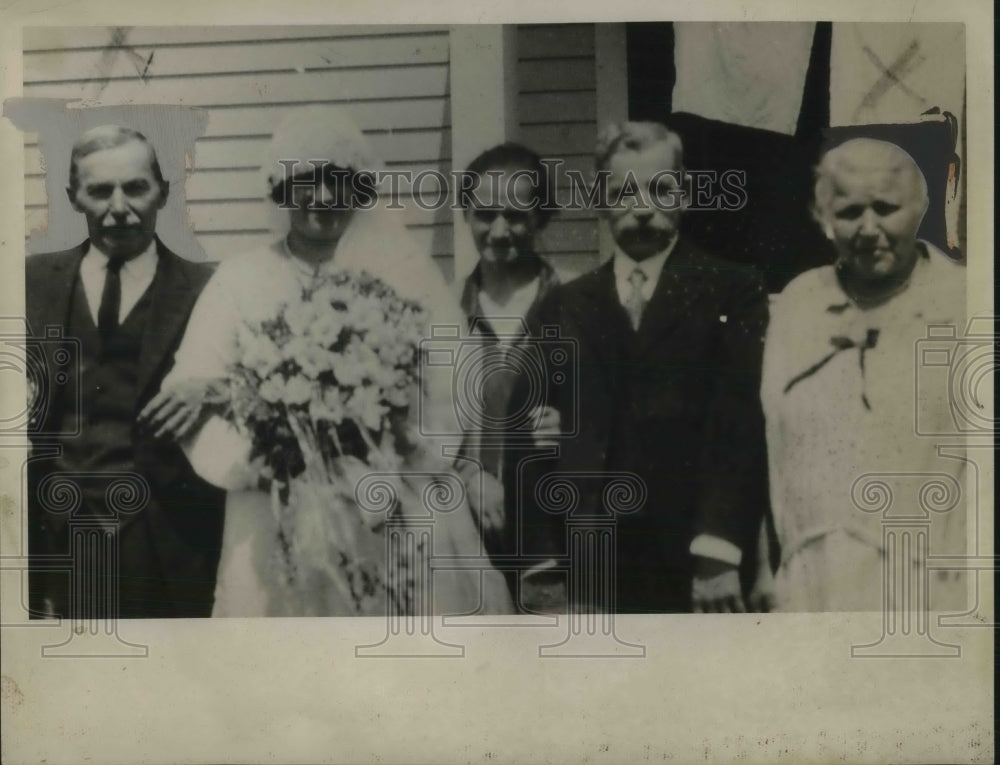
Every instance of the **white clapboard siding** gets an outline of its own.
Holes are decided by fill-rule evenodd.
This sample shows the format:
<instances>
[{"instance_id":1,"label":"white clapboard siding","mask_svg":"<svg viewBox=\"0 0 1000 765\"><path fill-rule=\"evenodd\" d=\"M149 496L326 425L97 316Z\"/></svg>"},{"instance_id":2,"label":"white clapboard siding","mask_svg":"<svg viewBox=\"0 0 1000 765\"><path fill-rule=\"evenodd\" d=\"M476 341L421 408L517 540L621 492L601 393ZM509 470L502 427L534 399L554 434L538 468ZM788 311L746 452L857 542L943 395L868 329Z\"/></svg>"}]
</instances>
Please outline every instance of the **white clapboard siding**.
<instances>
[{"instance_id":1,"label":"white clapboard siding","mask_svg":"<svg viewBox=\"0 0 1000 765\"><path fill-rule=\"evenodd\" d=\"M216 75L241 73L284 72L389 66L393 65L440 64L448 62L448 39L439 33L390 37L374 47L369 39L332 38L270 43L263 47L258 40L212 47L212 63ZM24 57L24 83L36 83L99 77L107 80L168 77L200 76L204 74L204 65L197 56L192 56L193 46L158 46L101 51L97 57L92 49L61 51L27 52Z\"/></svg>"},{"instance_id":2,"label":"white clapboard siding","mask_svg":"<svg viewBox=\"0 0 1000 765\"><path fill-rule=\"evenodd\" d=\"M594 56L576 57L563 59L519 60L519 68L522 74L522 93L544 93L563 90L576 91L594 90L596 82L596 73L594 65Z\"/></svg>"},{"instance_id":3,"label":"white clapboard siding","mask_svg":"<svg viewBox=\"0 0 1000 765\"><path fill-rule=\"evenodd\" d=\"M139 78L104 81L99 77L77 80L25 84L25 94L45 98L72 98L95 103L126 103L130 102L163 103L191 106L266 104L299 104L336 97L347 101L444 95L447 91L448 66L444 64L424 65L277 73L204 74L200 76ZM211 67L211 61L204 61L205 68Z\"/></svg>"},{"instance_id":4,"label":"white clapboard siding","mask_svg":"<svg viewBox=\"0 0 1000 765\"><path fill-rule=\"evenodd\" d=\"M380 41L390 34L396 36L447 32L447 27L428 25L363 25L317 26L294 25L282 26L233 26L229 27L179 26L108 27L28 27L24 29L23 50L27 53L61 50L94 49L103 50L109 47L129 47L206 46L215 50L225 45L244 42L272 42L289 41L300 42L317 39L358 38Z\"/></svg>"},{"instance_id":5,"label":"white clapboard siding","mask_svg":"<svg viewBox=\"0 0 1000 765\"><path fill-rule=\"evenodd\" d=\"M81 100L82 104L149 103L194 106L208 111L206 134L196 142L193 165L184 181L188 218L207 261L218 261L268 241L261 163L273 128L290 107L312 103L341 104L365 132L385 166L394 170L450 172L449 32L446 26L362 26L290 27L30 28L24 35L24 96ZM404 218L417 243L437 260L446 274L452 273L452 220L450 211L423 211L404 195ZM26 217L30 230L46 217L46 194L43 164L36 136L25 136Z\"/></svg>"},{"instance_id":6,"label":"white clapboard siding","mask_svg":"<svg viewBox=\"0 0 1000 765\"><path fill-rule=\"evenodd\" d=\"M418 165L422 168L440 160L442 154L450 145L450 135L448 130L438 130L406 131L389 134L367 134L373 149L386 163ZM195 167L204 170L219 170L239 168L259 168L269 143L269 135L251 138L201 139L197 142L195 156ZM41 152L36 146L25 146L25 167L31 174L40 171L42 164Z\"/></svg>"},{"instance_id":7,"label":"white clapboard siding","mask_svg":"<svg viewBox=\"0 0 1000 765\"><path fill-rule=\"evenodd\" d=\"M447 96L431 96L367 102L330 98L323 101L312 99L309 103L341 104L350 109L353 119L363 131L394 131L448 127L450 123L450 104ZM288 112L289 104L250 106L219 106L201 107L208 115L208 123L204 134L205 138L270 136L278 122ZM33 145L37 139L26 139L26 145Z\"/></svg>"},{"instance_id":8,"label":"white clapboard siding","mask_svg":"<svg viewBox=\"0 0 1000 765\"><path fill-rule=\"evenodd\" d=\"M595 47L594 24L566 24L562 25L523 25L518 28L518 66L519 88L518 102L519 140L547 158L564 160L563 169L579 171L589 184L594 171L593 154L597 136ZM594 210L567 210L559 211L538 239L539 252L547 256L564 280L583 273L599 264L597 216ZM568 201L568 180L563 172L556 176L561 201Z\"/></svg>"},{"instance_id":9,"label":"white clapboard siding","mask_svg":"<svg viewBox=\"0 0 1000 765\"><path fill-rule=\"evenodd\" d=\"M424 128L438 128L450 125L449 101L447 96L427 96L368 102L360 101L350 102L351 114L362 131L379 130L385 131ZM209 116L206 137L269 135L288 107L284 105L263 105L250 107L219 106L207 109ZM334 104L339 103L336 93L331 93L326 103Z\"/></svg>"},{"instance_id":10,"label":"white clapboard siding","mask_svg":"<svg viewBox=\"0 0 1000 765\"><path fill-rule=\"evenodd\" d=\"M594 122L578 123L569 121L546 124L521 125L521 137L538 152L546 157L587 156L593 154L596 130Z\"/></svg>"},{"instance_id":11,"label":"white clapboard siding","mask_svg":"<svg viewBox=\"0 0 1000 765\"><path fill-rule=\"evenodd\" d=\"M592 121L596 113L596 98L594 89L580 91L554 92L542 93L520 93L519 104L522 115L520 123L525 125L558 123L567 120Z\"/></svg>"}]
</instances>

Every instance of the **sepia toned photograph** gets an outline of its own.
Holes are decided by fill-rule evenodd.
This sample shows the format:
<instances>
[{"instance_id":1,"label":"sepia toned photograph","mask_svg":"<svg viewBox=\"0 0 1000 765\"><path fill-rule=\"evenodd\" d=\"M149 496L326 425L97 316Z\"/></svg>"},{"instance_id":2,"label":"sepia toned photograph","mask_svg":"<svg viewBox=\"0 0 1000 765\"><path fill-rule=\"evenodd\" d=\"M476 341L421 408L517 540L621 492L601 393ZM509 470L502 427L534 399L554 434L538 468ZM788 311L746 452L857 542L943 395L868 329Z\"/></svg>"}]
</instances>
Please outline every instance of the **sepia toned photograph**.
<instances>
[{"instance_id":1,"label":"sepia toned photograph","mask_svg":"<svg viewBox=\"0 0 1000 765\"><path fill-rule=\"evenodd\" d=\"M446 689L455 659L489 675L468 708L516 707L482 752L463 742L454 698L447 737L406 748L362 737L365 724L299 722L300 735L228 719L199 744L145 731L131 750L143 761L310 762L740 760L991 762L994 754L988 640L994 626L992 504L996 320L989 285L992 218L981 182L983 119L979 38L962 16L932 20L705 19L660 11L661 18L460 23L316 23L308 19L191 24L21 23L18 85L3 100L4 137L23 158L23 192L3 206L25 235L7 231L3 316L3 632L26 643L4 657L4 716L19 716L3 746L11 762L135 760L92 739L82 750L31 740L26 689L63 666L96 678L155 671L182 696L194 688L221 720L240 715L216 694L258 662L239 653L259 642L274 684L311 698L328 670L378 708L375 688L420 677ZM809 652L805 629L834 647L799 661L844 662L851 685L909 666L896 703L922 703L894 723L838 717L829 741L806 720L769 735L782 701L760 704L756 724L708 724L737 696L731 671L702 666L765 650L743 683L776 700L809 692L781 642ZM581 670L634 690L606 697L626 720L682 703L706 734L602 731L589 748L517 737L536 663L551 677ZM655 686L684 675L698 703L661 699ZM402 725L399 740L423 740L438 723ZM573 724L553 705L540 724L556 730ZM968 716L932 702L966 693ZM896 745L906 729L938 732ZM252 755L248 741L283 743Z\"/></svg>"}]
</instances>

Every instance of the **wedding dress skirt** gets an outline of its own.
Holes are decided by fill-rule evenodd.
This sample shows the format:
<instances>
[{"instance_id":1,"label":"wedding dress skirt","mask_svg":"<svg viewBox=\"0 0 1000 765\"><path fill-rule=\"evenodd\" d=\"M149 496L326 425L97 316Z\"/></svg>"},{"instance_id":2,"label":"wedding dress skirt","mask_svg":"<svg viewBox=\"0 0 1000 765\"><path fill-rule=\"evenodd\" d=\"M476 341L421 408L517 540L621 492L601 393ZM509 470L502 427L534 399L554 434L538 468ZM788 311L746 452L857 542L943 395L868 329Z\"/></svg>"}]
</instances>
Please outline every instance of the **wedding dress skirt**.
<instances>
[{"instance_id":1,"label":"wedding dress skirt","mask_svg":"<svg viewBox=\"0 0 1000 765\"><path fill-rule=\"evenodd\" d=\"M345 487L315 486L292 492L285 511L296 514L292 525L279 524L280 504L270 492L234 488L247 483L246 445L228 422L214 417L200 432L189 451L192 462L205 479L228 489L222 552L218 573L213 616L379 616L390 612L422 614L509 613L514 609L503 576L491 567L459 479L454 474L401 469L399 477L387 479L377 473L358 470ZM364 565L353 568L351 587L345 588L341 552ZM472 558L482 560L481 567L448 567L448 562ZM396 584L395 591L377 585L378 581ZM350 501L356 494L368 501Z\"/></svg>"}]
</instances>

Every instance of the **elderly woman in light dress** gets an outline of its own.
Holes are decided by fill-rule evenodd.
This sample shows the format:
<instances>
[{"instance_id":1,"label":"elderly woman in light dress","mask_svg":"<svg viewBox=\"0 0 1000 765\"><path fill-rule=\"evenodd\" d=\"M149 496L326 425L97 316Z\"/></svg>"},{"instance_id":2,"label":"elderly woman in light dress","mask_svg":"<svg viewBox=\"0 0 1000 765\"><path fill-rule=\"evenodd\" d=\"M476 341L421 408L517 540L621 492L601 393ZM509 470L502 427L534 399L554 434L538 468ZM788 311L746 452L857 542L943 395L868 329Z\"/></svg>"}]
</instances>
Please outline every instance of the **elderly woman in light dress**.
<instances>
[{"instance_id":1,"label":"elderly woman in light dress","mask_svg":"<svg viewBox=\"0 0 1000 765\"><path fill-rule=\"evenodd\" d=\"M815 216L836 250L836 264L807 271L793 280L773 302L764 358L762 396L766 419L772 510L782 555L774 584L777 609L788 611L874 611L883 608L884 578L888 553L883 537L883 515L868 508L864 486L872 480L895 484L896 513L920 513L904 484L944 475L948 487L962 487L963 462L937 455L938 440L917 435L914 425L917 406L938 420L933 432L948 432L949 403L946 385L927 391L919 402L915 397L918 343L933 324L965 327L965 270L928 242L917 239L917 231L929 204L926 182L912 158L898 146L882 141L854 138L826 152L817 171ZM931 553L961 554L965 549L963 501L942 514L928 513ZM957 572L936 572L929 578L931 609L962 607L965 583ZM917 578L922 575L921 550L898 551Z\"/></svg>"}]
</instances>

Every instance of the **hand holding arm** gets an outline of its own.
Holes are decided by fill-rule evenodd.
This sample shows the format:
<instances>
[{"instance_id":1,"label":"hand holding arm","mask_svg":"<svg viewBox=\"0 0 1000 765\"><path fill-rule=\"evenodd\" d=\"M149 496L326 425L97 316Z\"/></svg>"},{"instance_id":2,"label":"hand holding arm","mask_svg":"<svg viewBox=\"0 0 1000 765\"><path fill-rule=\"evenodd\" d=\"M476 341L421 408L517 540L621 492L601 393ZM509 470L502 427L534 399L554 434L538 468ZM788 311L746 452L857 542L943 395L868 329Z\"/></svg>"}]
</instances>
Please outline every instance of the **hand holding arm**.
<instances>
[{"instance_id":1,"label":"hand holding arm","mask_svg":"<svg viewBox=\"0 0 1000 765\"><path fill-rule=\"evenodd\" d=\"M177 380L161 389L146 405L138 415L139 423L153 429L155 438L170 438L178 442L192 433L196 427L203 423L208 414L220 412L229 400L224 380L208 378L192 378L184 380Z\"/></svg>"}]
</instances>

